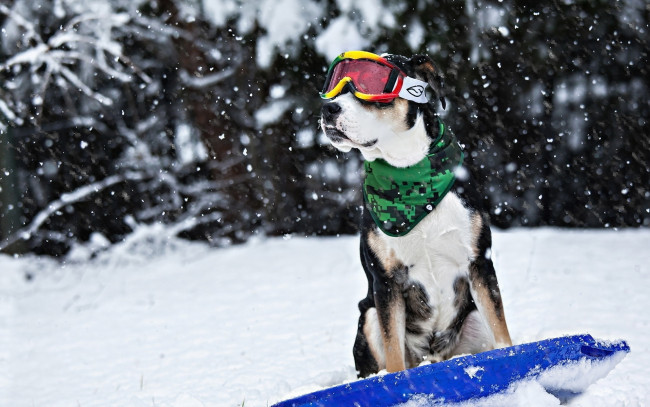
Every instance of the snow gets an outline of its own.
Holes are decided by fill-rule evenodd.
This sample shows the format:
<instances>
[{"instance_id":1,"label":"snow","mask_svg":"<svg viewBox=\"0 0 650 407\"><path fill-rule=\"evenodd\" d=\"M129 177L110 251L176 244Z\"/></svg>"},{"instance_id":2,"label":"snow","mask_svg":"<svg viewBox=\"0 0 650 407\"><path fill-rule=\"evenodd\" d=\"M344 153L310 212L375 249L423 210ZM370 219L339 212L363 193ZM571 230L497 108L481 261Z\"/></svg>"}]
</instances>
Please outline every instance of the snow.
<instances>
[{"instance_id":1,"label":"snow","mask_svg":"<svg viewBox=\"0 0 650 407\"><path fill-rule=\"evenodd\" d=\"M425 35L426 31L423 25L415 17L411 19L411 20L407 27L406 40L410 48L414 52L418 52L424 40Z\"/></svg>"},{"instance_id":2,"label":"snow","mask_svg":"<svg viewBox=\"0 0 650 407\"><path fill-rule=\"evenodd\" d=\"M175 144L178 160L182 165L185 165L203 160L208 159L208 153L202 143L198 141L199 136L193 133L192 128L188 123L180 123L176 125L175 138Z\"/></svg>"},{"instance_id":3,"label":"snow","mask_svg":"<svg viewBox=\"0 0 650 407\"><path fill-rule=\"evenodd\" d=\"M309 128L303 128L296 133L296 137L299 148L311 148L314 144L314 131Z\"/></svg>"},{"instance_id":4,"label":"snow","mask_svg":"<svg viewBox=\"0 0 650 407\"><path fill-rule=\"evenodd\" d=\"M466 374L471 378L474 378L478 376L479 372L484 371L484 368L479 366L471 366L464 369Z\"/></svg>"},{"instance_id":5,"label":"snow","mask_svg":"<svg viewBox=\"0 0 650 407\"><path fill-rule=\"evenodd\" d=\"M234 16L239 34L247 34L257 25L263 29L263 34L257 38L256 55L256 64L263 68L269 68L274 61L276 51L281 50L293 54L299 39L313 25L317 24L323 12L323 8L317 3L313 1L297 0L261 0L249 1L243 8L241 2L233 0L202 0L202 7L204 16L218 27L224 27Z\"/></svg>"},{"instance_id":6,"label":"snow","mask_svg":"<svg viewBox=\"0 0 650 407\"><path fill-rule=\"evenodd\" d=\"M591 360L585 359L578 362L552 368L542 373L537 381L546 389L563 389L575 393L580 393L585 391L591 384L604 377L627 355L623 352L620 352L611 357L600 360Z\"/></svg>"},{"instance_id":7,"label":"snow","mask_svg":"<svg viewBox=\"0 0 650 407\"><path fill-rule=\"evenodd\" d=\"M15 121L19 124L22 124L22 121L17 121L17 118L13 111L9 108L4 100L0 100L0 113L4 115L7 119L11 121Z\"/></svg>"},{"instance_id":8,"label":"snow","mask_svg":"<svg viewBox=\"0 0 650 407\"><path fill-rule=\"evenodd\" d=\"M511 388L504 392L490 397L458 403L453 403L441 404L449 407L510 407L533 406L559 406L560 402L557 398L547 393L541 385L536 382L523 382L515 385ZM429 407L433 405L442 405L431 396L419 395L406 402L395 407Z\"/></svg>"},{"instance_id":9,"label":"snow","mask_svg":"<svg viewBox=\"0 0 650 407\"><path fill-rule=\"evenodd\" d=\"M276 122L280 120L285 113L292 107L292 101L285 99L280 100L274 100L263 106L255 112L254 116L258 127L261 128Z\"/></svg>"},{"instance_id":10,"label":"snow","mask_svg":"<svg viewBox=\"0 0 650 407\"><path fill-rule=\"evenodd\" d=\"M102 236L95 236L89 245L77 247L64 263L33 256L18 257L0 256L0 406L162 406L187 407L234 406L266 406L289 397L355 379L351 351L357 323L357 302L365 293L365 279L358 260L358 237L261 239L223 250L171 237L169 228L141 225L127 240L108 249ZM585 333L604 340L626 339L633 351L605 378L588 388L585 394L569 402L569 406L643 406L649 398L650 359L648 337L650 300L645 289L650 281L650 230L594 230L524 229L494 233L493 257L499 276L510 331L517 344L563 335ZM537 382L525 382L500 395L462 406L557 406L560 400L546 393ZM555 372L544 380L561 380L572 372ZM409 407L426 405L426 396L407 403Z\"/></svg>"},{"instance_id":11,"label":"snow","mask_svg":"<svg viewBox=\"0 0 650 407\"><path fill-rule=\"evenodd\" d=\"M232 0L210 0L208 1L202 1L201 3L204 15L207 18L214 24L219 27L224 26L228 20L236 14L239 9L236 1Z\"/></svg>"},{"instance_id":12,"label":"snow","mask_svg":"<svg viewBox=\"0 0 650 407\"><path fill-rule=\"evenodd\" d=\"M257 0L247 3L245 8L234 0L202 0L201 4L205 17L218 27L225 26L229 19L235 18L236 29L242 34L248 34L257 24L264 32L257 38L255 62L259 67L270 68L276 53L279 49L288 56L296 56L300 46L299 38L306 39L310 28L315 27L316 50L330 61L342 52L357 49L365 49L380 34L376 27L396 27L397 21L394 14L402 10L405 5L397 4L387 7L379 0L368 0L361 2L346 0L337 0L336 4L341 13L338 17L330 19L325 29L321 28L323 18L328 18L322 5L315 1L283 0ZM413 50L422 43L423 26L413 20L413 29L409 33L408 41Z\"/></svg>"},{"instance_id":13,"label":"snow","mask_svg":"<svg viewBox=\"0 0 650 407\"><path fill-rule=\"evenodd\" d=\"M307 31L312 24L317 22L322 10L316 2L301 0L263 0L259 7L258 23L266 30L266 34L257 38L256 57L257 65L263 68L269 68L272 64L276 49L291 50L287 45L297 41L300 36Z\"/></svg>"},{"instance_id":14,"label":"snow","mask_svg":"<svg viewBox=\"0 0 650 407\"><path fill-rule=\"evenodd\" d=\"M324 31L316 38L315 47L318 52L326 57L329 62L341 53L351 50L361 50L370 45L370 41L360 33L357 26L351 19L344 15L330 20L330 23Z\"/></svg>"},{"instance_id":15,"label":"snow","mask_svg":"<svg viewBox=\"0 0 650 407\"><path fill-rule=\"evenodd\" d=\"M388 27L394 27L396 22L393 12L397 10L388 10L381 0L367 0L362 2L346 0L339 0L338 3L342 12L354 15L358 12L358 17L363 26L367 28L374 27L381 25ZM393 7L400 8L405 7L402 5L393 6Z\"/></svg>"}]
</instances>

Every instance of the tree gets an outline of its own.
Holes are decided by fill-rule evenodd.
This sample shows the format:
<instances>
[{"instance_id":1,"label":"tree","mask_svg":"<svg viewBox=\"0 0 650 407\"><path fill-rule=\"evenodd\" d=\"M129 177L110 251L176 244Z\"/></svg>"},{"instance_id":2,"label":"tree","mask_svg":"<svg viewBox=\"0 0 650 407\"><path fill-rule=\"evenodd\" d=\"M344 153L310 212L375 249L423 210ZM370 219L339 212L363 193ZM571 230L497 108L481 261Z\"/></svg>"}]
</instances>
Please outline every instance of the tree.
<instances>
[{"instance_id":1,"label":"tree","mask_svg":"<svg viewBox=\"0 0 650 407\"><path fill-rule=\"evenodd\" d=\"M440 113L465 146L475 176L485 188L485 201L497 226L633 226L650 224L649 158L647 79L649 9L638 5L601 1L539 3L508 0L459 2L374 0L361 3L282 0L226 1L96 1L62 0L42 4L19 0L0 5L0 82L0 112L4 118L0 176L4 185L16 185L16 215L8 223L8 198L3 198L4 224L21 223L19 230L4 228L0 250L12 242L25 242L27 249L40 253L63 254L74 244L99 233L115 243L140 223L165 222L175 234L220 245L245 241L251 235L354 233L360 203L360 157L353 154L341 155L327 146L318 129L319 92L328 62L339 52L360 47L375 52L428 53L446 75L447 110Z\"/></svg>"}]
</instances>

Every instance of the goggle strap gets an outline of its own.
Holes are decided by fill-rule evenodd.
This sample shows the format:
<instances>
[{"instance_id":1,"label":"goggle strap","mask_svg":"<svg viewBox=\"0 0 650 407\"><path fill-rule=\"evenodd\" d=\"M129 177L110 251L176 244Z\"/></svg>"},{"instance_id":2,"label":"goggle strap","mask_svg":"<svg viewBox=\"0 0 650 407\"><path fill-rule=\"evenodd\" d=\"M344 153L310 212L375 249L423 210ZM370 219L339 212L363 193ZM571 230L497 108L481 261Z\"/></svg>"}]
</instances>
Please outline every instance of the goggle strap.
<instances>
[{"instance_id":1,"label":"goggle strap","mask_svg":"<svg viewBox=\"0 0 650 407\"><path fill-rule=\"evenodd\" d=\"M428 83L411 77L406 76L403 81L402 86L399 92L399 97L419 103L427 103L428 99L425 92Z\"/></svg>"},{"instance_id":2,"label":"goggle strap","mask_svg":"<svg viewBox=\"0 0 650 407\"><path fill-rule=\"evenodd\" d=\"M394 90L395 84L400 72L396 69L393 69L391 72L384 89L384 93L390 93Z\"/></svg>"}]
</instances>

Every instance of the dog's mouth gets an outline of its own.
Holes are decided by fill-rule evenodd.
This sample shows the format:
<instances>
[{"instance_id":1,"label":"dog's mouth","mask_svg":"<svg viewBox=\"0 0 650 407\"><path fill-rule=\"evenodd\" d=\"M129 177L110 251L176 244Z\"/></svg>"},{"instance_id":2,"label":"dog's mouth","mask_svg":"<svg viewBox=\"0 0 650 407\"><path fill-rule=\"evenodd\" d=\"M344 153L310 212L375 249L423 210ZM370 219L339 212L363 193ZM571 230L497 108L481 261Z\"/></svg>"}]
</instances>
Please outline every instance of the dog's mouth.
<instances>
[{"instance_id":1,"label":"dog's mouth","mask_svg":"<svg viewBox=\"0 0 650 407\"><path fill-rule=\"evenodd\" d=\"M344 141L350 141L350 140L342 131L335 127L334 126L326 125L324 128L325 135L333 142L336 143Z\"/></svg>"},{"instance_id":2,"label":"dog's mouth","mask_svg":"<svg viewBox=\"0 0 650 407\"><path fill-rule=\"evenodd\" d=\"M339 144L347 144L353 147L360 148L360 147L367 148L373 147L377 143L377 139L362 143L358 143L352 140L343 132L334 126L330 125L325 125L323 128L326 136L329 138L332 143Z\"/></svg>"}]
</instances>

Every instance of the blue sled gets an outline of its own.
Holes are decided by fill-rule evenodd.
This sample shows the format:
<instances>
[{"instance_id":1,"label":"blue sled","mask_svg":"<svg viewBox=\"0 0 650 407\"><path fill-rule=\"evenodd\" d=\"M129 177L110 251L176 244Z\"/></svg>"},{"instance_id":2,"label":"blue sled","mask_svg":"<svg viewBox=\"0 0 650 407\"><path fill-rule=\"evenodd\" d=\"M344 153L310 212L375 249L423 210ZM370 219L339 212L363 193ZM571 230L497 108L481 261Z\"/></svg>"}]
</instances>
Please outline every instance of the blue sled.
<instances>
[{"instance_id":1,"label":"blue sled","mask_svg":"<svg viewBox=\"0 0 650 407\"><path fill-rule=\"evenodd\" d=\"M608 373L630 350L626 342L599 342L589 335L575 335L546 340L489 351L422 366L399 372L377 376L333 387L277 403L271 407L344 406L392 406L406 402L415 397L424 397L429 405L458 402L485 397L505 390L515 383L524 380L536 380L550 393L565 401L582 392L589 385Z\"/></svg>"}]
</instances>

